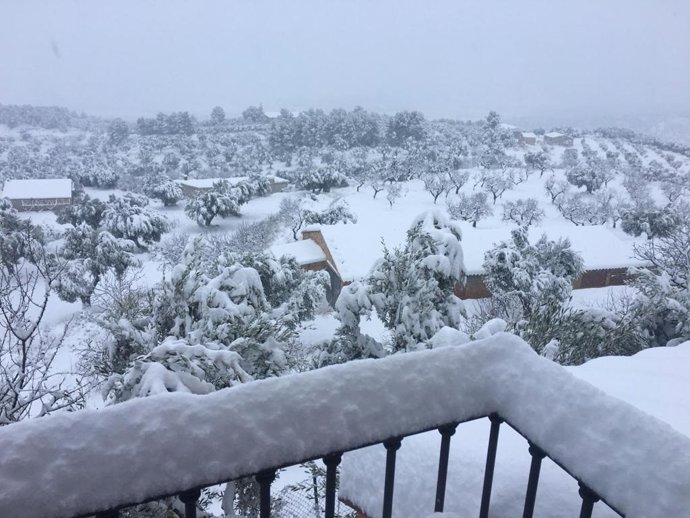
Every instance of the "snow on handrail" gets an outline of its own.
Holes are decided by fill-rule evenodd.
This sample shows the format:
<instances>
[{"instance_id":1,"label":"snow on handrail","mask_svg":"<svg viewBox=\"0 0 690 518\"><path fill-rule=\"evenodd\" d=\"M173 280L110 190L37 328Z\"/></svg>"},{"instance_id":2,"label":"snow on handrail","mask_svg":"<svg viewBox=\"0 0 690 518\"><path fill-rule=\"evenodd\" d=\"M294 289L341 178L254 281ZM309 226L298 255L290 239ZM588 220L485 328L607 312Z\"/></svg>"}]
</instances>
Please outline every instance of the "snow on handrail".
<instances>
[{"instance_id":1,"label":"snow on handrail","mask_svg":"<svg viewBox=\"0 0 690 518\"><path fill-rule=\"evenodd\" d=\"M513 335L501 334L460 346L393 356L384 359L359 361L300 374L259 381L201 396L177 393L134 400L101 410L87 410L23 422L0 428L0 516L14 516L19 508L24 517L75 516L164 496L359 447L418 432L447 423L497 413L628 518L687 516L690 504L690 440L662 422L580 380L561 367L535 354L527 344Z\"/></svg>"}]
</instances>

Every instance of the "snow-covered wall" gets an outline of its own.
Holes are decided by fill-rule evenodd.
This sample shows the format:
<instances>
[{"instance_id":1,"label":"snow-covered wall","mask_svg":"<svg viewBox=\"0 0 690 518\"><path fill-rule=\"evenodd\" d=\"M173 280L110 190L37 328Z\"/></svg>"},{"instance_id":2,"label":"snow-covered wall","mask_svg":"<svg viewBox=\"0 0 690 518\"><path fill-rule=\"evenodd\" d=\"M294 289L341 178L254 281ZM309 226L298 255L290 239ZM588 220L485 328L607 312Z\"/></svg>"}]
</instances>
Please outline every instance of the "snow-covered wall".
<instances>
[{"instance_id":1,"label":"snow-covered wall","mask_svg":"<svg viewBox=\"0 0 690 518\"><path fill-rule=\"evenodd\" d=\"M97 411L90 410L18 423L0 429L0 516L14 516L19 508L23 517L70 516L229 479L337 451L344 451L394 436L410 434L455 420L462 421L496 411L628 517L685 517L690 506L690 440L662 422L574 377L569 371L539 356L514 335L498 334L487 339L460 346L393 356L385 359L359 361L292 376L255 382L203 396L177 393L135 400Z\"/></svg>"}]
</instances>

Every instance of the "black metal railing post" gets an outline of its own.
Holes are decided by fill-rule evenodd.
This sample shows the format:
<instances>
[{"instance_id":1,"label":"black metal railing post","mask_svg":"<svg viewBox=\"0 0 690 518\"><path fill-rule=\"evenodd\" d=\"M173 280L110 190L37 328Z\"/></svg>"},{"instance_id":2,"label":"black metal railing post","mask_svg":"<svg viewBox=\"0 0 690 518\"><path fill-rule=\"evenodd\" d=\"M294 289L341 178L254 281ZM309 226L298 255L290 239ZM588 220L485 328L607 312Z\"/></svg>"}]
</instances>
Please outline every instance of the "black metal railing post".
<instances>
[{"instance_id":1,"label":"black metal railing post","mask_svg":"<svg viewBox=\"0 0 690 518\"><path fill-rule=\"evenodd\" d=\"M594 504L601 499L597 494L584 484L580 482L579 485L579 493L582 499L582 504L580 514L580 518L591 518L593 510Z\"/></svg>"},{"instance_id":2,"label":"black metal railing post","mask_svg":"<svg viewBox=\"0 0 690 518\"><path fill-rule=\"evenodd\" d=\"M491 414L489 417L491 424L487 454L485 471L479 518L488 518L494 471L500 425L504 421L496 414Z\"/></svg>"},{"instance_id":3,"label":"black metal railing post","mask_svg":"<svg viewBox=\"0 0 690 518\"><path fill-rule=\"evenodd\" d=\"M523 514L523 518L532 518L534 510L539 479L542 460L546 456L545 452L536 446L530 443L529 448L529 452L532 458L531 463L526 494Z\"/></svg>"},{"instance_id":4,"label":"black metal railing post","mask_svg":"<svg viewBox=\"0 0 690 518\"><path fill-rule=\"evenodd\" d=\"M197 503L201 493L201 489L192 489L179 494L180 500L184 503L185 507L185 518L196 518L197 514Z\"/></svg>"},{"instance_id":5,"label":"black metal railing post","mask_svg":"<svg viewBox=\"0 0 690 518\"><path fill-rule=\"evenodd\" d=\"M271 512L271 485L275 478L276 470L268 470L261 472L254 477L259 484L260 488L260 518L270 518Z\"/></svg>"},{"instance_id":6,"label":"black metal railing post","mask_svg":"<svg viewBox=\"0 0 690 518\"><path fill-rule=\"evenodd\" d=\"M451 437L456 433L457 423L447 425L441 426L438 430L441 435L441 444L439 458L439 463L437 481L435 504L434 512L443 512L444 508L445 496L447 480L448 463Z\"/></svg>"},{"instance_id":7,"label":"black metal railing post","mask_svg":"<svg viewBox=\"0 0 690 518\"><path fill-rule=\"evenodd\" d=\"M326 477L326 487L325 510L325 518L334 518L335 514L336 491L337 473L337 469L343 456L339 453L327 455L322 459L327 468Z\"/></svg>"},{"instance_id":8,"label":"black metal railing post","mask_svg":"<svg viewBox=\"0 0 690 518\"><path fill-rule=\"evenodd\" d=\"M392 514L393 495L395 474L396 454L397 450L400 448L402 439L400 438L393 438L382 442L387 451L384 492L382 518L391 518Z\"/></svg>"}]
</instances>

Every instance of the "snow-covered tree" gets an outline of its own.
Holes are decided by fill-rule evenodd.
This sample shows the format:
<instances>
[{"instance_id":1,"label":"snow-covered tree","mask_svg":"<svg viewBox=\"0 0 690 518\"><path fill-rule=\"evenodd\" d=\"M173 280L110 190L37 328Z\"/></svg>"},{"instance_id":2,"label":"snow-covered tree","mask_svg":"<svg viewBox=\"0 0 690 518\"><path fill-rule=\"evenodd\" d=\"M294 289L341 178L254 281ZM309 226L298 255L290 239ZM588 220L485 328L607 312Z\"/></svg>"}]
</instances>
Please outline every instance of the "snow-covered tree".
<instances>
[{"instance_id":1,"label":"snow-covered tree","mask_svg":"<svg viewBox=\"0 0 690 518\"><path fill-rule=\"evenodd\" d=\"M389 120L386 133L388 143L393 146L402 146L409 141L420 141L424 139L426 135L426 122L423 114L416 111L403 111L397 113Z\"/></svg>"},{"instance_id":2,"label":"snow-covered tree","mask_svg":"<svg viewBox=\"0 0 690 518\"><path fill-rule=\"evenodd\" d=\"M649 268L639 269L630 284L640 293L633 301L633 313L640 326L644 330L646 343L650 346L674 345L690 338L690 219L686 216L680 222L671 235L652 239L636 249L636 257L649 264Z\"/></svg>"},{"instance_id":3,"label":"snow-covered tree","mask_svg":"<svg viewBox=\"0 0 690 518\"><path fill-rule=\"evenodd\" d=\"M551 241L544 234L536 243L531 244L528 239L528 231L525 227L511 231L511 242L501 242L494 248L485 253L483 268L485 272L485 281L493 296L507 308L506 315L509 320L517 305L519 317L529 319L538 308L552 303L561 304L570 298L573 280L582 272L583 266L582 258L571 248L568 240Z\"/></svg>"},{"instance_id":4,"label":"snow-covered tree","mask_svg":"<svg viewBox=\"0 0 690 518\"><path fill-rule=\"evenodd\" d=\"M111 195L104 211L102 223L103 227L115 237L130 240L142 249L147 249L151 243L160 241L162 235L170 229L170 224L165 216L147 206L149 202L148 197L131 194L126 194L121 197Z\"/></svg>"},{"instance_id":5,"label":"snow-covered tree","mask_svg":"<svg viewBox=\"0 0 690 518\"><path fill-rule=\"evenodd\" d=\"M185 214L191 219L195 221L201 226L210 226L212 222L217 216L224 217L240 215L239 203L235 195L230 189L226 181L216 182L211 190L202 193L187 202L185 206Z\"/></svg>"},{"instance_id":6,"label":"snow-covered tree","mask_svg":"<svg viewBox=\"0 0 690 518\"><path fill-rule=\"evenodd\" d=\"M105 203L98 199L89 197L88 195L85 195L78 199L71 205L60 212L57 217L57 222L61 224L72 224L74 227L84 223L94 228L98 228L101 224L106 207Z\"/></svg>"},{"instance_id":7,"label":"snow-covered tree","mask_svg":"<svg viewBox=\"0 0 690 518\"><path fill-rule=\"evenodd\" d=\"M589 225L603 225L609 220L609 211L606 204L602 205L601 199L583 192L577 192L575 193L561 196L557 201L557 207L562 216L569 221L578 226Z\"/></svg>"},{"instance_id":8,"label":"snow-covered tree","mask_svg":"<svg viewBox=\"0 0 690 518\"><path fill-rule=\"evenodd\" d=\"M50 333L43 327L54 278L59 272L56 263L49 261L37 267L23 262L12 270L0 267L0 427L28 418L42 416L59 410L80 408L83 404L83 395L80 384L69 384L65 372L61 372L55 359L63 343L67 327L57 333Z\"/></svg>"},{"instance_id":9,"label":"snow-covered tree","mask_svg":"<svg viewBox=\"0 0 690 518\"><path fill-rule=\"evenodd\" d=\"M70 302L79 300L86 305L90 305L92 296L99 282L106 273L111 271L117 276L122 276L128 268L139 264L133 253L136 249L135 244L129 240L118 238L106 231L100 231L84 223L65 231L60 256L67 261L55 284L56 291L61 298Z\"/></svg>"},{"instance_id":10,"label":"snow-covered tree","mask_svg":"<svg viewBox=\"0 0 690 518\"><path fill-rule=\"evenodd\" d=\"M546 170L552 167L550 157L547 153L542 150L537 152L529 152L525 154L524 158L525 164L529 170L539 170L541 178Z\"/></svg>"},{"instance_id":11,"label":"snow-covered tree","mask_svg":"<svg viewBox=\"0 0 690 518\"><path fill-rule=\"evenodd\" d=\"M505 171L486 171L482 173L480 180L480 184L484 190L488 191L492 197L493 203L495 206L497 200L508 190L512 188L515 184L515 176L513 170L509 170Z\"/></svg>"},{"instance_id":12,"label":"snow-covered tree","mask_svg":"<svg viewBox=\"0 0 690 518\"><path fill-rule=\"evenodd\" d=\"M384 246L384 257L376 264L366 281L354 283L344 289L335 305L343 327L336 342L346 349L334 355L338 361L352 359L356 357L381 355L381 349L369 337L362 335L359 329L360 318L374 310L392 335L390 350L394 352L415 350L426 347L429 340L444 326L458 328L464 317L464 310L461 300L454 295L454 287L464 279L463 253L460 243L461 232L458 226L436 211L419 215L408 231L404 247L390 250Z\"/></svg>"},{"instance_id":13,"label":"snow-covered tree","mask_svg":"<svg viewBox=\"0 0 690 518\"><path fill-rule=\"evenodd\" d=\"M579 162L579 154L576 148L568 148L564 150L561 159L561 166L568 169L576 166Z\"/></svg>"},{"instance_id":14,"label":"snow-covered tree","mask_svg":"<svg viewBox=\"0 0 690 518\"><path fill-rule=\"evenodd\" d=\"M403 187L401 183L395 182L391 182L386 189L386 198L392 208L397 201L403 194Z\"/></svg>"},{"instance_id":15,"label":"snow-covered tree","mask_svg":"<svg viewBox=\"0 0 690 518\"><path fill-rule=\"evenodd\" d=\"M469 173L465 171L449 170L448 173L448 178L451 188L454 189L454 194L458 195L460 190L467 182L469 178Z\"/></svg>"},{"instance_id":16,"label":"snow-covered tree","mask_svg":"<svg viewBox=\"0 0 690 518\"><path fill-rule=\"evenodd\" d=\"M472 226L476 228L478 221L486 217L490 216L493 212L492 208L488 201L488 195L484 192L477 192L470 195L462 193L453 200L447 202L447 211L452 218L472 222Z\"/></svg>"},{"instance_id":17,"label":"snow-covered tree","mask_svg":"<svg viewBox=\"0 0 690 518\"><path fill-rule=\"evenodd\" d=\"M182 200L184 196L181 188L179 184L168 177L164 175L156 175L146 179L144 187L144 193L151 198L158 199L163 202L164 206L172 206L176 205L178 201Z\"/></svg>"},{"instance_id":18,"label":"snow-covered tree","mask_svg":"<svg viewBox=\"0 0 690 518\"><path fill-rule=\"evenodd\" d=\"M557 181L554 175L551 175L544 184L545 189L550 196L552 203L558 205L563 196L569 192L570 185L567 181L563 180Z\"/></svg>"},{"instance_id":19,"label":"snow-covered tree","mask_svg":"<svg viewBox=\"0 0 690 518\"><path fill-rule=\"evenodd\" d=\"M213 126L218 126L222 125L225 121L226 116L225 112L221 106L215 106L212 110L210 116L210 121Z\"/></svg>"},{"instance_id":20,"label":"snow-covered tree","mask_svg":"<svg viewBox=\"0 0 690 518\"><path fill-rule=\"evenodd\" d=\"M116 118L109 124L108 129L108 139L111 144L118 145L122 144L127 138L129 134L129 128L126 122L122 119Z\"/></svg>"},{"instance_id":21,"label":"snow-covered tree","mask_svg":"<svg viewBox=\"0 0 690 518\"><path fill-rule=\"evenodd\" d=\"M635 206L621 212L621 229L628 234L635 236L639 236L644 232L649 240L656 237L663 238L671 237L681 222L678 212L670 205L663 208Z\"/></svg>"},{"instance_id":22,"label":"snow-covered tree","mask_svg":"<svg viewBox=\"0 0 690 518\"><path fill-rule=\"evenodd\" d=\"M537 200L533 198L527 198L513 201L509 201L503 204L503 208L502 221L514 221L518 226L530 226L534 224L539 224L543 219L544 215L544 211L540 208Z\"/></svg>"},{"instance_id":23,"label":"snow-covered tree","mask_svg":"<svg viewBox=\"0 0 690 518\"><path fill-rule=\"evenodd\" d=\"M333 188L347 186L347 178L343 173L339 171L332 165L318 166L310 165L310 166L298 169L296 178L297 186L302 189L311 191L315 193L329 192Z\"/></svg>"},{"instance_id":24,"label":"snow-covered tree","mask_svg":"<svg viewBox=\"0 0 690 518\"><path fill-rule=\"evenodd\" d=\"M587 193L591 194L598 189L604 184L605 178L599 170L586 163L579 163L567 170L566 176L569 183L577 187L585 186Z\"/></svg>"},{"instance_id":25,"label":"snow-covered tree","mask_svg":"<svg viewBox=\"0 0 690 518\"><path fill-rule=\"evenodd\" d=\"M422 180L426 191L432 196L435 205L440 196L449 191L452 185L447 174L427 173L422 176Z\"/></svg>"}]
</instances>

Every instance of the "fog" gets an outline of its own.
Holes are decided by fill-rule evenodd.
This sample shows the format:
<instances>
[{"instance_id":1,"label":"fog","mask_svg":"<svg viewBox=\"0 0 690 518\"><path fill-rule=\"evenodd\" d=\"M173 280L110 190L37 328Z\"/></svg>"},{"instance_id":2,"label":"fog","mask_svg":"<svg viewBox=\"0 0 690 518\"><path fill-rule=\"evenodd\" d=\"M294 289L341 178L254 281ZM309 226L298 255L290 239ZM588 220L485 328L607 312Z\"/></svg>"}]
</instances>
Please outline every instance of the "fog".
<instances>
[{"instance_id":1,"label":"fog","mask_svg":"<svg viewBox=\"0 0 690 518\"><path fill-rule=\"evenodd\" d=\"M134 117L159 111L186 110L205 117L214 105L222 105L228 113L237 113L249 104L262 104L267 111L313 107L325 108L362 106L384 112L418 108L431 117L477 118L493 108L508 118L539 120L581 120L638 116L690 115L690 1L473 1L305 1L285 2L245 1L129 1L1 2L0 6L0 104L55 104L98 115Z\"/></svg>"}]
</instances>

